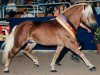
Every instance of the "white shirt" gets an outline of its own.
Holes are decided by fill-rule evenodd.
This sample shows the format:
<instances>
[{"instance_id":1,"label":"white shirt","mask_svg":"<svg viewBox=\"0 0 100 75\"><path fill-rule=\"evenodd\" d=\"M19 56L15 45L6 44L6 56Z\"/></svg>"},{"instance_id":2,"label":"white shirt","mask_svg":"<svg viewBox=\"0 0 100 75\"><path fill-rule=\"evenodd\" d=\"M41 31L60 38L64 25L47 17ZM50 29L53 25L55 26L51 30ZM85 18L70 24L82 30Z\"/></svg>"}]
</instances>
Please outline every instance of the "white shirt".
<instances>
[{"instance_id":1,"label":"white shirt","mask_svg":"<svg viewBox=\"0 0 100 75\"><path fill-rule=\"evenodd\" d=\"M6 9L7 12L11 11L9 10L16 11L17 11L17 7L16 7L15 3L8 3Z\"/></svg>"},{"instance_id":2,"label":"white shirt","mask_svg":"<svg viewBox=\"0 0 100 75\"><path fill-rule=\"evenodd\" d=\"M95 7L96 13L99 14L100 14L100 7Z\"/></svg>"},{"instance_id":3,"label":"white shirt","mask_svg":"<svg viewBox=\"0 0 100 75\"><path fill-rule=\"evenodd\" d=\"M35 17L31 14L26 14L24 15L25 14L21 15L22 18L27 17Z\"/></svg>"}]
</instances>

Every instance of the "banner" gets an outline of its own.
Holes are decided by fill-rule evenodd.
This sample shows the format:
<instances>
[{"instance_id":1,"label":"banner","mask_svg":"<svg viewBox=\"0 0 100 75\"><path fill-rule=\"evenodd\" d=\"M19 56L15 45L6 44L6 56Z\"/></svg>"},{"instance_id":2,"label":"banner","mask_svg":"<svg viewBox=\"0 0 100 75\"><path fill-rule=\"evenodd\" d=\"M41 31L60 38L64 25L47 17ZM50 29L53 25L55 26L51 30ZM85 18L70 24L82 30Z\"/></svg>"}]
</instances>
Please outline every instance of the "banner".
<instances>
[{"instance_id":1,"label":"banner","mask_svg":"<svg viewBox=\"0 0 100 75\"><path fill-rule=\"evenodd\" d=\"M9 22L4 21L0 21L0 41L5 41L6 38L10 32L10 27Z\"/></svg>"}]
</instances>

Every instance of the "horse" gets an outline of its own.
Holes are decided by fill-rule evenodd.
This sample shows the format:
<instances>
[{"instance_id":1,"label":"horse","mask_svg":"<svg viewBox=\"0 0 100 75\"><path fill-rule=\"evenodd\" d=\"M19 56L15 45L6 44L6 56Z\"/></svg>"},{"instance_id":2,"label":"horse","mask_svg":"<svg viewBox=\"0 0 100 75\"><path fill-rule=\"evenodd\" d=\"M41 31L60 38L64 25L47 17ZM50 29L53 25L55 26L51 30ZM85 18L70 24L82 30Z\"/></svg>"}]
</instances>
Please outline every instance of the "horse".
<instances>
[{"instance_id":1,"label":"horse","mask_svg":"<svg viewBox=\"0 0 100 75\"><path fill-rule=\"evenodd\" d=\"M30 21L32 20L25 21L21 23L20 24L15 26L12 30L12 31L8 37L5 42L5 46L3 52L3 56L2 60L5 65L4 66L4 72L7 73L9 72L9 65L12 59L21 49L21 47L23 47L27 42L27 46L23 49L23 53L24 53L30 58L31 58L34 64L37 68L39 67L39 63L36 57L32 55L31 54L32 49L34 48L37 43L41 44L42 45L46 45L51 46L56 45L57 47L57 49L55 51L54 56L51 62L51 72L57 72L57 70L55 68L55 62L58 57L59 54L64 47L66 47L70 49L75 53L80 56L85 63L89 70L94 71L96 70L96 67L92 64L90 62L85 56L83 52L75 45L76 40L75 36L72 36L68 31L68 30L61 25L62 24L57 21L57 18L52 20L43 22L41 21ZM79 28L80 23L82 23L86 26L91 27L89 28L97 27L97 23L93 13L93 8L91 4L84 3L80 3L71 6L62 12L62 13L70 22L73 25L74 29L72 30L77 30L78 26Z\"/></svg>"}]
</instances>

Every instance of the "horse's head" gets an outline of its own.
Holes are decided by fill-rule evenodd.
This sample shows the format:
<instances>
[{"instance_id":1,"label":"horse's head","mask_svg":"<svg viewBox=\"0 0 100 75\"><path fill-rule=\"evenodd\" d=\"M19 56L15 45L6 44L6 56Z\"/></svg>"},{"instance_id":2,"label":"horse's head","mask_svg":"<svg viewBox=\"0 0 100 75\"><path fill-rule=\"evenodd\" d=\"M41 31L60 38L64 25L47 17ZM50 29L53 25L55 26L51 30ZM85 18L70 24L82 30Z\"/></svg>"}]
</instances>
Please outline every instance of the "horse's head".
<instances>
[{"instance_id":1,"label":"horse's head","mask_svg":"<svg viewBox=\"0 0 100 75\"><path fill-rule=\"evenodd\" d=\"M64 11L63 12L63 13L75 27L78 28L79 24L82 23L87 26L91 28L96 28L97 27L97 23L93 13L93 10L91 4L81 3L73 5L72 6L68 8Z\"/></svg>"},{"instance_id":2,"label":"horse's head","mask_svg":"<svg viewBox=\"0 0 100 75\"><path fill-rule=\"evenodd\" d=\"M88 5L84 5L84 10L82 11L81 22L85 25L86 25L92 29L96 30L95 29L99 26L98 25L94 16L93 9L92 5L90 4L86 4Z\"/></svg>"}]
</instances>

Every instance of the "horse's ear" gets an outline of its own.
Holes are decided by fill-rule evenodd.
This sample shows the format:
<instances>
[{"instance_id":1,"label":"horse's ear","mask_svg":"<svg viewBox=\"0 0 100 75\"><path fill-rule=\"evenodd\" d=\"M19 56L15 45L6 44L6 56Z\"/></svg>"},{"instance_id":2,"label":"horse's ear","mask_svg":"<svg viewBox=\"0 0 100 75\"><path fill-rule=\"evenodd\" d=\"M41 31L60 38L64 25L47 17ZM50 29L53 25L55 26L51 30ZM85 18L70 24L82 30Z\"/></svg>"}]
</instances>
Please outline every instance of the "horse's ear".
<instances>
[{"instance_id":1,"label":"horse's ear","mask_svg":"<svg viewBox=\"0 0 100 75\"><path fill-rule=\"evenodd\" d=\"M85 4L90 5L93 3L91 2Z\"/></svg>"},{"instance_id":2,"label":"horse's ear","mask_svg":"<svg viewBox=\"0 0 100 75\"><path fill-rule=\"evenodd\" d=\"M92 2L87 3L90 5L92 5Z\"/></svg>"},{"instance_id":3,"label":"horse's ear","mask_svg":"<svg viewBox=\"0 0 100 75\"><path fill-rule=\"evenodd\" d=\"M88 4L86 3L85 2L84 9L85 11L85 7L86 8Z\"/></svg>"},{"instance_id":4,"label":"horse's ear","mask_svg":"<svg viewBox=\"0 0 100 75\"><path fill-rule=\"evenodd\" d=\"M90 4L91 3L86 3L84 6L84 11L85 9L85 8L89 6Z\"/></svg>"},{"instance_id":5,"label":"horse's ear","mask_svg":"<svg viewBox=\"0 0 100 75\"><path fill-rule=\"evenodd\" d=\"M86 8L90 5L92 5L92 3L90 1L88 4L87 2L84 6L84 11L85 9Z\"/></svg>"},{"instance_id":6,"label":"horse's ear","mask_svg":"<svg viewBox=\"0 0 100 75\"><path fill-rule=\"evenodd\" d=\"M91 4L89 3L85 3L84 8L84 10L82 10L82 13L84 13L86 8Z\"/></svg>"}]
</instances>

